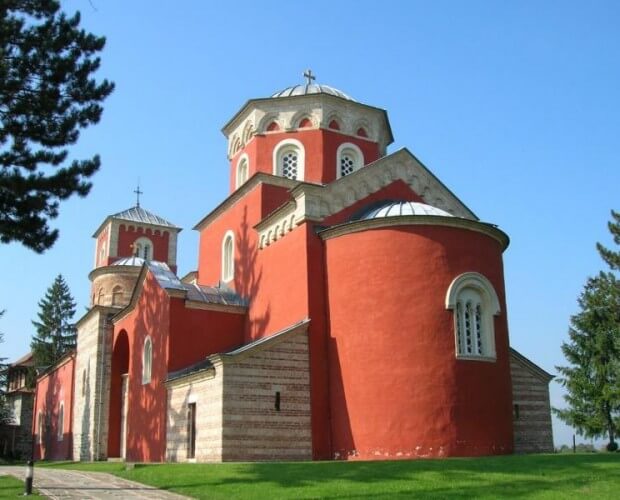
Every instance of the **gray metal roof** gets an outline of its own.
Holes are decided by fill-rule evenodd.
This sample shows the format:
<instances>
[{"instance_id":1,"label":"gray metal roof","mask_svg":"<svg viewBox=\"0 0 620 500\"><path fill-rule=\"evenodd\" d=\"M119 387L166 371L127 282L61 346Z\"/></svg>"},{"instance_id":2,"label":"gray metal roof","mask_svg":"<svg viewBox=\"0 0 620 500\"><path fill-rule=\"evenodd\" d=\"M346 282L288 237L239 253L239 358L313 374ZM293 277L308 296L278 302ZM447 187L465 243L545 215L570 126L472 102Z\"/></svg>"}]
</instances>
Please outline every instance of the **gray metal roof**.
<instances>
[{"instance_id":1,"label":"gray metal roof","mask_svg":"<svg viewBox=\"0 0 620 500\"><path fill-rule=\"evenodd\" d=\"M136 266L140 267L144 264L145 260L139 257L135 256L130 256L132 257L127 257L121 258L112 263L112 266Z\"/></svg>"},{"instance_id":2,"label":"gray metal roof","mask_svg":"<svg viewBox=\"0 0 620 500\"><path fill-rule=\"evenodd\" d=\"M152 213L139 206L134 206L134 207L112 215L112 218L120 219L135 222L169 227L174 228L178 227L159 216Z\"/></svg>"},{"instance_id":3,"label":"gray metal roof","mask_svg":"<svg viewBox=\"0 0 620 500\"><path fill-rule=\"evenodd\" d=\"M165 263L156 261L148 261L146 264L162 288L182 291L186 292L186 299L188 300L211 304L238 306L247 306L247 301L230 289L222 287L203 286L191 283L184 283L175 275Z\"/></svg>"},{"instance_id":4,"label":"gray metal roof","mask_svg":"<svg viewBox=\"0 0 620 500\"><path fill-rule=\"evenodd\" d=\"M373 219L387 217L398 216L429 215L449 217L454 217L451 214L441 209L425 204L416 202L393 200L383 200L366 207L352 217L352 221Z\"/></svg>"},{"instance_id":5,"label":"gray metal roof","mask_svg":"<svg viewBox=\"0 0 620 500\"><path fill-rule=\"evenodd\" d=\"M275 93L270 97L276 98L314 94L327 94L336 96L347 100L356 101L343 92L333 87L326 85L312 83L312 84L297 85L287 88Z\"/></svg>"},{"instance_id":6,"label":"gray metal roof","mask_svg":"<svg viewBox=\"0 0 620 500\"><path fill-rule=\"evenodd\" d=\"M168 375L166 381L170 381L186 376L213 368L213 365L210 360L206 359L201 361L184 368L171 372Z\"/></svg>"}]
</instances>

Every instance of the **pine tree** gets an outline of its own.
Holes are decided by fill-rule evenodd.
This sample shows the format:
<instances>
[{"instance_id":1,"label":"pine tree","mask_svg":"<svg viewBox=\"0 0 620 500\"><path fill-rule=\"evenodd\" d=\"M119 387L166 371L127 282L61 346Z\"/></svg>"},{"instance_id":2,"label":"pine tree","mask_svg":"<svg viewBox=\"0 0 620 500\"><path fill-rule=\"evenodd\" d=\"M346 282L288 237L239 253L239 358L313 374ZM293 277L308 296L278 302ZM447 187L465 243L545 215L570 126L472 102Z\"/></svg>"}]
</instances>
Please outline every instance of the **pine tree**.
<instances>
[{"instance_id":1,"label":"pine tree","mask_svg":"<svg viewBox=\"0 0 620 500\"><path fill-rule=\"evenodd\" d=\"M600 243L597 243L597 249L602 258L609 266L613 270L620 271L620 250L614 251L607 248ZM616 245L620 245L620 212L611 211L612 220L608 222L608 227L611 234Z\"/></svg>"},{"instance_id":2,"label":"pine tree","mask_svg":"<svg viewBox=\"0 0 620 500\"><path fill-rule=\"evenodd\" d=\"M113 90L114 84L105 80L99 83L93 78L101 63L97 55L105 46L105 38L96 36L81 29L79 12L69 18L61 11L59 0L1 0L0 5L0 242L18 241L39 253L51 247L57 238L58 231L49 228L48 221L58 216L59 202L73 195L86 196L92 186L88 180L99 168L101 159L96 155L89 159L68 161L68 146L76 143L82 129L99 122L103 110L101 103Z\"/></svg>"},{"instance_id":3,"label":"pine tree","mask_svg":"<svg viewBox=\"0 0 620 500\"><path fill-rule=\"evenodd\" d=\"M39 303L40 311L38 315L39 321L32 321L37 332L33 338L31 344L35 366L39 368L53 365L69 350L75 347L77 334L75 326L71 321L76 311L76 304L63 277L59 274L47 291L45 296Z\"/></svg>"}]
</instances>

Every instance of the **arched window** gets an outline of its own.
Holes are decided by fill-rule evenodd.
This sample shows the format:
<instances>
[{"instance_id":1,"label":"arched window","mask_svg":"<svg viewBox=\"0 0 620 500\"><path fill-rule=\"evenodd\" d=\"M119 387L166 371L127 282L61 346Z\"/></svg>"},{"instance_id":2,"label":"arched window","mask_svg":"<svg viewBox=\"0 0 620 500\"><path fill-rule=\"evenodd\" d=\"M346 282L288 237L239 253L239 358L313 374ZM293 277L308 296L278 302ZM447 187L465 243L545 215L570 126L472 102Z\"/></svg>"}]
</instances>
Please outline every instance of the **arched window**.
<instances>
[{"instance_id":1,"label":"arched window","mask_svg":"<svg viewBox=\"0 0 620 500\"><path fill-rule=\"evenodd\" d=\"M58 416L57 426L57 437L58 441L62 441L64 436L64 404L62 401L60 404Z\"/></svg>"},{"instance_id":2,"label":"arched window","mask_svg":"<svg viewBox=\"0 0 620 500\"><path fill-rule=\"evenodd\" d=\"M367 138L368 136L368 134L365 128L363 127L361 127L357 129L356 134L357 135L361 137Z\"/></svg>"},{"instance_id":3,"label":"arched window","mask_svg":"<svg viewBox=\"0 0 620 500\"><path fill-rule=\"evenodd\" d=\"M114 306L118 306L122 304L123 295L123 291L121 286L118 285L113 288L112 293L112 305Z\"/></svg>"},{"instance_id":4,"label":"arched window","mask_svg":"<svg viewBox=\"0 0 620 500\"><path fill-rule=\"evenodd\" d=\"M334 119L329 122L328 127L329 128L333 130L337 130L339 131L341 127L340 126L337 120Z\"/></svg>"},{"instance_id":5,"label":"arched window","mask_svg":"<svg viewBox=\"0 0 620 500\"><path fill-rule=\"evenodd\" d=\"M305 155L303 146L300 141L293 139L288 139L279 143L274 150L273 162L274 160L273 171L274 175L278 175L295 180L303 180L304 176L304 171Z\"/></svg>"},{"instance_id":6,"label":"arched window","mask_svg":"<svg viewBox=\"0 0 620 500\"><path fill-rule=\"evenodd\" d=\"M363 154L359 147L350 143L346 143L341 145L340 145L337 151L337 178L343 177L357 170L362 167L364 163Z\"/></svg>"},{"instance_id":7,"label":"arched window","mask_svg":"<svg viewBox=\"0 0 620 500\"><path fill-rule=\"evenodd\" d=\"M267 126L266 131L269 132L279 131L280 129L280 127L277 122L273 121Z\"/></svg>"},{"instance_id":8,"label":"arched window","mask_svg":"<svg viewBox=\"0 0 620 500\"><path fill-rule=\"evenodd\" d=\"M98 292L97 300L97 304L99 305L103 305L105 296L105 293L103 288L100 288Z\"/></svg>"},{"instance_id":9,"label":"arched window","mask_svg":"<svg viewBox=\"0 0 620 500\"><path fill-rule=\"evenodd\" d=\"M140 237L134 242L133 246L134 256L142 258L145 260L151 260L153 257L153 245L150 239L145 237Z\"/></svg>"},{"instance_id":10,"label":"arched window","mask_svg":"<svg viewBox=\"0 0 620 500\"><path fill-rule=\"evenodd\" d=\"M301 119L299 123L298 128L307 128L312 127L312 122L308 117Z\"/></svg>"},{"instance_id":11,"label":"arched window","mask_svg":"<svg viewBox=\"0 0 620 500\"><path fill-rule=\"evenodd\" d=\"M150 337L147 337L145 340L143 349L142 382L143 384L147 384L151 382L152 366L152 343Z\"/></svg>"},{"instance_id":12,"label":"arched window","mask_svg":"<svg viewBox=\"0 0 620 500\"><path fill-rule=\"evenodd\" d=\"M237 163L236 178L236 188L238 188L248 180L249 170L249 160L247 155L243 154L240 158Z\"/></svg>"},{"instance_id":13,"label":"arched window","mask_svg":"<svg viewBox=\"0 0 620 500\"><path fill-rule=\"evenodd\" d=\"M460 275L454 279L449 288L446 297L446 309L453 309L456 353L458 358L481 359L496 359L495 349L494 316L500 313L499 299L492 285L487 278L478 273L469 272Z\"/></svg>"},{"instance_id":14,"label":"arched window","mask_svg":"<svg viewBox=\"0 0 620 500\"><path fill-rule=\"evenodd\" d=\"M222 281L226 283L231 281L234 276L234 236L232 231L228 231L225 235L222 244Z\"/></svg>"},{"instance_id":15,"label":"arched window","mask_svg":"<svg viewBox=\"0 0 620 500\"><path fill-rule=\"evenodd\" d=\"M43 415L42 411L38 411L37 420L37 431L36 442L38 443L42 443L43 441L43 434L44 430L43 419Z\"/></svg>"}]
</instances>

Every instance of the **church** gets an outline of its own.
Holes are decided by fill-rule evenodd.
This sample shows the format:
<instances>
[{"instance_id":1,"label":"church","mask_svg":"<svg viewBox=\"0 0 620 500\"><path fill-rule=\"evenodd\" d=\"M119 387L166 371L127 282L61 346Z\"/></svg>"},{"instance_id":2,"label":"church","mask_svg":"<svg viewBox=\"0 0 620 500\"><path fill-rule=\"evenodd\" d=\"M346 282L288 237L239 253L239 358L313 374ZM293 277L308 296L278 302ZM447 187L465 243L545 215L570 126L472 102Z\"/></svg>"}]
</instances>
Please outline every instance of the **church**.
<instances>
[{"instance_id":1,"label":"church","mask_svg":"<svg viewBox=\"0 0 620 500\"><path fill-rule=\"evenodd\" d=\"M251 99L224 125L230 174L228 196L194 225L200 236L197 270L182 277L177 276L177 237L181 228L138 204L107 217L94 232L95 254L89 311L77 321L77 348L38 377L33 412L33 458L88 460L116 459L139 462L410 459L420 457L476 456L553 450L548 384L552 376L510 347L502 256L510 238L494 224L484 222L407 149L387 152L393 138L386 110L356 101L336 88L316 83L308 70L305 84L289 87L268 97Z\"/></svg>"}]
</instances>

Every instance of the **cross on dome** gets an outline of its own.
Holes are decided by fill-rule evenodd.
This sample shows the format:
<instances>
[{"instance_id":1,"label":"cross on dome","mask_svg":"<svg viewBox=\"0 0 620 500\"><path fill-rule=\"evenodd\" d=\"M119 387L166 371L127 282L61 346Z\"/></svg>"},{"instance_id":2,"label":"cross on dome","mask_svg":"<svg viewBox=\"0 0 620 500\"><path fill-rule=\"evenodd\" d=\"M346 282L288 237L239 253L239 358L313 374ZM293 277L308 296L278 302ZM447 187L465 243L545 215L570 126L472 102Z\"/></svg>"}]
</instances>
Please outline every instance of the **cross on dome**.
<instances>
[{"instance_id":1,"label":"cross on dome","mask_svg":"<svg viewBox=\"0 0 620 500\"><path fill-rule=\"evenodd\" d=\"M311 85L313 80L316 80L316 76L312 74L312 70L311 69L307 69L303 74L303 75L307 80L307 85Z\"/></svg>"},{"instance_id":2,"label":"cross on dome","mask_svg":"<svg viewBox=\"0 0 620 500\"><path fill-rule=\"evenodd\" d=\"M137 189L133 191L137 196L136 207L140 207L140 195L145 193L140 190L139 181L138 182Z\"/></svg>"}]
</instances>

